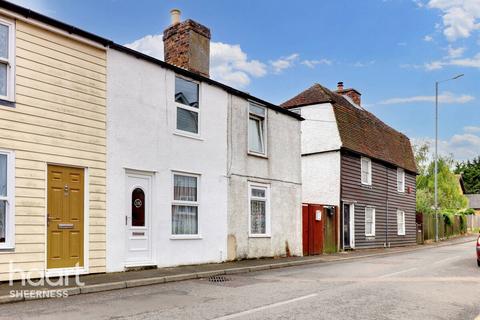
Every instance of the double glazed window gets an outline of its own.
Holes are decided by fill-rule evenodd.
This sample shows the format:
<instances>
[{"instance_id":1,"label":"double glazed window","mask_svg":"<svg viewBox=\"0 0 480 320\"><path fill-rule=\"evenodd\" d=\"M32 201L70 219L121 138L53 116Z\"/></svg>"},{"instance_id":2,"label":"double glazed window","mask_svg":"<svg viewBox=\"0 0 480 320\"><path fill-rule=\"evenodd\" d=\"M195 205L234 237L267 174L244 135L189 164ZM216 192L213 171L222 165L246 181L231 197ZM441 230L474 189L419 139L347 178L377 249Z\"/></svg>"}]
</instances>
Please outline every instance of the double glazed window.
<instances>
[{"instance_id":1,"label":"double glazed window","mask_svg":"<svg viewBox=\"0 0 480 320\"><path fill-rule=\"evenodd\" d=\"M250 236L268 236L270 232L270 226L269 203L269 188L267 185L249 184L249 193L250 219L249 217L250 225Z\"/></svg>"},{"instance_id":2,"label":"double glazed window","mask_svg":"<svg viewBox=\"0 0 480 320\"><path fill-rule=\"evenodd\" d=\"M405 173L403 169L401 168L397 168L397 191L400 192L404 192L405 190Z\"/></svg>"},{"instance_id":3,"label":"double glazed window","mask_svg":"<svg viewBox=\"0 0 480 320\"><path fill-rule=\"evenodd\" d=\"M14 27L13 23L6 20L0 19L0 99L8 100L12 101L14 94L14 62L15 64L14 55Z\"/></svg>"},{"instance_id":4,"label":"double glazed window","mask_svg":"<svg viewBox=\"0 0 480 320\"><path fill-rule=\"evenodd\" d=\"M375 208L371 207L366 207L365 210L365 236L375 236Z\"/></svg>"},{"instance_id":5,"label":"double glazed window","mask_svg":"<svg viewBox=\"0 0 480 320\"><path fill-rule=\"evenodd\" d=\"M198 235L198 176L183 174L174 174L173 179L174 181L172 211L172 235Z\"/></svg>"},{"instance_id":6,"label":"double glazed window","mask_svg":"<svg viewBox=\"0 0 480 320\"><path fill-rule=\"evenodd\" d=\"M0 149L0 248L11 248L13 245L13 240L14 236L13 231L14 203L14 185L14 157L12 152L2 151Z\"/></svg>"},{"instance_id":7,"label":"double glazed window","mask_svg":"<svg viewBox=\"0 0 480 320\"><path fill-rule=\"evenodd\" d=\"M258 105L251 103L249 107L249 112L248 135L248 151L254 153L264 155L266 154L266 109Z\"/></svg>"},{"instance_id":8,"label":"double glazed window","mask_svg":"<svg viewBox=\"0 0 480 320\"><path fill-rule=\"evenodd\" d=\"M397 234L400 235L405 235L405 212L400 210L397 210Z\"/></svg>"},{"instance_id":9,"label":"double glazed window","mask_svg":"<svg viewBox=\"0 0 480 320\"><path fill-rule=\"evenodd\" d=\"M176 129L188 133L197 135L199 132L199 85L192 81L186 80L177 76L175 79L175 91L176 113Z\"/></svg>"},{"instance_id":10,"label":"double glazed window","mask_svg":"<svg viewBox=\"0 0 480 320\"><path fill-rule=\"evenodd\" d=\"M363 157L361 157L361 183L365 185L371 185L372 183L372 166L371 159Z\"/></svg>"}]
</instances>

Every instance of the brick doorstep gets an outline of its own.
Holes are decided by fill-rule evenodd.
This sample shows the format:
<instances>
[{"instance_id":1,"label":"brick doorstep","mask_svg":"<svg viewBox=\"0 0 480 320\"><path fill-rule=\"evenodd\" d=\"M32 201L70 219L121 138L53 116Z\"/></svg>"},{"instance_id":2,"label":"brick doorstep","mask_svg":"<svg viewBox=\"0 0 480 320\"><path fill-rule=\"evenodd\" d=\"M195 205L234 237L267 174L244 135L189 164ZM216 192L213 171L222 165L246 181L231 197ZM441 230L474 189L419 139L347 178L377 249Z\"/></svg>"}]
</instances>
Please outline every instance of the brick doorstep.
<instances>
[{"instance_id":1,"label":"brick doorstep","mask_svg":"<svg viewBox=\"0 0 480 320\"><path fill-rule=\"evenodd\" d=\"M462 236L437 243L422 245L416 245L404 247L359 250L350 252L316 256L256 259L222 263L187 266L146 270L88 275L79 277L86 285L79 287L74 286L64 287L52 287L44 286L40 287L26 286L21 286L21 281L17 281L10 287L8 282L0 284L0 304L39 299L35 297L10 297L10 290L40 290L44 291L55 290L66 290L69 296L74 295L108 291L134 287L203 278L218 275L244 273L319 263L334 263L343 261L415 251L470 242L476 240L477 234Z\"/></svg>"}]
</instances>

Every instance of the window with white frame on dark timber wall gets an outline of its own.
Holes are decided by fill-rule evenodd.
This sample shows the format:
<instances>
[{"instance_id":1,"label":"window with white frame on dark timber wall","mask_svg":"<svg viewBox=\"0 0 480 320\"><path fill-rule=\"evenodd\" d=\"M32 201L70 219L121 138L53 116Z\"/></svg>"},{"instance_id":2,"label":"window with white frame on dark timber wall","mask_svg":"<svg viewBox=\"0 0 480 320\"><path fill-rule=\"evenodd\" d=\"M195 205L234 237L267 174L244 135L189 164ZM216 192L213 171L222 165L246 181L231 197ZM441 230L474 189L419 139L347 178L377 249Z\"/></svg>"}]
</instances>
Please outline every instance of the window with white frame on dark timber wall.
<instances>
[{"instance_id":1,"label":"window with white frame on dark timber wall","mask_svg":"<svg viewBox=\"0 0 480 320\"><path fill-rule=\"evenodd\" d=\"M361 183L365 185L371 185L372 183L372 166L371 159L365 157L361 157Z\"/></svg>"},{"instance_id":2,"label":"window with white frame on dark timber wall","mask_svg":"<svg viewBox=\"0 0 480 320\"><path fill-rule=\"evenodd\" d=\"M173 191L174 191L172 207L172 235L198 235L198 177L193 175L174 174L174 186Z\"/></svg>"},{"instance_id":3,"label":"window with white frame on dark timber wall","mask_svg":"<svg viewBox=\"0 0 480 320\"><path fill-rule=\"evenodd\" d=\"M177 76L175 79L175 100L177 108L176 109L176 129L185 132L192 134L199 134L199 87L198 83L181 78Z\"/></svg>"},{"instance_id":4,"label":"window with white frame on dark timber wall","mask_svg":"<svg viewBox=\"0 0 480 320\"><path fill-rule=\"evenodd\" d=\"M370 207L366 207L365 210L365 235L368 236L375 236L375 208Z\"/></svg>"},{"instance_id":5,"label":"window with white frame on dark timber wall","mask_svg":"<svg viewBox=\"0 0 480 320\"><path fill-rule=\"evenodd\" d=\"M404 169L400 168L397 168L397 191L400 192L404 192L405 188L405 173Z\"/></svg>"},{"instance_id":6,"label":"window with white frame on dark timber wall","mask_svg":"<svg viewBox=\"0 0 480 320\"><path fill-rule=\"evenodd\" d=\"M265 123L266 115L266 109L256 104L250 103L249 108L248 136L248 151L254 153L265 155L266 153L266 137L265 133L266 129Z\"/></svg>"},{"instance_id":7,"label":"window with white frame on dark timber wall","mask_svg":"<svg viewBox=\"0 0 480 320\"><path fill-rule=\"evenodd\" d=\"M397 210L397 234L400 235L405 235L405 212L401 210Z\"/></svg>"}]
</instances>

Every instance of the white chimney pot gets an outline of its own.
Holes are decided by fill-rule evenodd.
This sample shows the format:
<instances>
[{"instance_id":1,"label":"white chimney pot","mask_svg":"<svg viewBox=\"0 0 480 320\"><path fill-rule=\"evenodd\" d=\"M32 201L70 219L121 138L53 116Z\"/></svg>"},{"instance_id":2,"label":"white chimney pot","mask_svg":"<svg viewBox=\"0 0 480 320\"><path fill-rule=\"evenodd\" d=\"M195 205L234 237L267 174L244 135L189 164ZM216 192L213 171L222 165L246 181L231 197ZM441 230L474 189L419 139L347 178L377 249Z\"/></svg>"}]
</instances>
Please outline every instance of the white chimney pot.
<instances>
[{"instance_id":1,"label":"white chimney pot","mask_svg":"<svg viewBox=\"0 0 480 320\"><path fill-rule=\"evenodd\" d=\"M170 11L171 15L171 21L172 25L174 25L180 22L180 18L181 12L179 9L173 9Z\"/></svg>"}]
</instances>

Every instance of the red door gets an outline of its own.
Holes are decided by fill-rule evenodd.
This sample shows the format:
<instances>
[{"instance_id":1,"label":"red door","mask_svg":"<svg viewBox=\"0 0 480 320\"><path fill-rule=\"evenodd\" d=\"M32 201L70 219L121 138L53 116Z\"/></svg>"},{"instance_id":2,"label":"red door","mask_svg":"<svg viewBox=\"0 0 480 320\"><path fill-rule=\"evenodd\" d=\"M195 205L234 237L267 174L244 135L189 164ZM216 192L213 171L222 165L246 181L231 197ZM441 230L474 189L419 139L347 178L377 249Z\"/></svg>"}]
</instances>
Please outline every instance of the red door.
<instances>
[{"instance_id":1,"label":"red door","mask_svg":"<svg viewBox=\"0 0 480 320\"><path fill-rule=\"evenodd\" d=\"M323 245L323 222L324 218L323 211L323 206L319 205L307 204L302 205L303 225L303 255L317 255L322 253Z\"/></svg>"}]
</instances>

